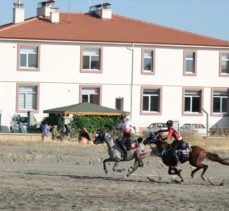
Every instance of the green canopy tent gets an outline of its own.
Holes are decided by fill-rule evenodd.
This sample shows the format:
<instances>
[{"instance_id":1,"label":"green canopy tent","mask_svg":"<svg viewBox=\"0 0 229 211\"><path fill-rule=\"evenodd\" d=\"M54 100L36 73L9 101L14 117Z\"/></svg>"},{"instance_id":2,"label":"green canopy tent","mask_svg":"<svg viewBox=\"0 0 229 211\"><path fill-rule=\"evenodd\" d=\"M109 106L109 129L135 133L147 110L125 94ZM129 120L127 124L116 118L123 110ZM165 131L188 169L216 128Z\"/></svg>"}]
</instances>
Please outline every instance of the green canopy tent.
<instances>
[{"instance_id":1,"label":"green canopy tent","mask_svg":"<svg viewBox=\"0 0 229 211\"><path fill-rule=\"evenodd\" d=\"M121 111L119 110L106 107L95 104L89 103L78 103L80 104L75 104L62 107L55 108L42 111L45 113L52 114L70 115L68 114L79 115L89 115L108 116L118 116L123 113L127 114L127 112Z\"/></svg>"}]
</instances>

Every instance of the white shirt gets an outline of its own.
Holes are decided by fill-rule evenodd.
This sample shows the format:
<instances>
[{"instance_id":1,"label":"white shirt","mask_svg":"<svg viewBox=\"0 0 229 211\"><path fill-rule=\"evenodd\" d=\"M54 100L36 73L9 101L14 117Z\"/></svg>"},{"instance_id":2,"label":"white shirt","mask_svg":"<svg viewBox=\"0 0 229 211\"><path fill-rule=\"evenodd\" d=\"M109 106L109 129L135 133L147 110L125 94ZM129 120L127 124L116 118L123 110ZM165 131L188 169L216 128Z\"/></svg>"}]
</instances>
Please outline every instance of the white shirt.
<instances>
[{"instance_id":1,"label":"white shirt","mask_svg":"<svg viewBox=\"0 0 229 211\"><path fill-rule=\"evenodd\" d=\"M120 129L124 130L125 129L130 128L131 130L131 127L134 127L130 121L126 121L128 122L122 122L118 124L117 128Z\"/></svg>"}]
</instances>

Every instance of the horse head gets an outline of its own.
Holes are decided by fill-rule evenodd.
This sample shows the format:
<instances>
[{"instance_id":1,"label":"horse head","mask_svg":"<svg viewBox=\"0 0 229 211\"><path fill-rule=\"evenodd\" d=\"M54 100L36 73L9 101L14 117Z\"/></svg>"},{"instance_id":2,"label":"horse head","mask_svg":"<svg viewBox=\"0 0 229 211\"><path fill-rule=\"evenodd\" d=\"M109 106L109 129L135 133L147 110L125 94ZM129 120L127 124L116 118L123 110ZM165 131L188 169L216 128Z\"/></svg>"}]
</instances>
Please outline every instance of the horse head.
<instances>
[{"instance_id":1,"label":"horse head","mask_svg":"<svg viewBox=\"0 0 229 211\"><path fill-rule=\"evenodd\" d=\"M163 140L161 134L157 134L149 133L149 135L143 142L144 146L145 145L155 144L159 150L162 150L168 147L170 145L165 141Z\"/></svg>"},{"instance_id":2,"label":"horse head","mask_svg":"<svg viewBox=\"0 0 229 211\"><path fill-rule=\"evenodd\" d=\"M98 129L95 134L95 143L99 144L100 143L108 142L110 140L111 136L108 132L101 130L103 129Z\"/></svg>"},{"instance_id":3,"label":"horse head","mask_svg":"<svg viewBox=\"0 0 229 211\"><path fill-rule=\"evenodd\" d=\"M150 132L149 135L143 142L144 145L156 144L157 139L156 135Z\"/></svg>"}]
</instances>

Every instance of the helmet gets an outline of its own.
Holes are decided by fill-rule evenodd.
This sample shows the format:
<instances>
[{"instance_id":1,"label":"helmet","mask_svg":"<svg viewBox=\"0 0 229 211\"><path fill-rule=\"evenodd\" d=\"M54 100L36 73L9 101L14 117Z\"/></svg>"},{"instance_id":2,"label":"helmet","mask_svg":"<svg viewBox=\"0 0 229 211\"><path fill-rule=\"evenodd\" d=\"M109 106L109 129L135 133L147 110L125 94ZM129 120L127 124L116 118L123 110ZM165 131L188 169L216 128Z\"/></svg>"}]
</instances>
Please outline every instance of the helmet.
<instances>
[{"instance_id":1,"label":"helmet","mask_svg":"<svg viewBox=\"0 0 229 211\"><path fill-rule=\"evenodd\" d=\"M120 119L123 119L127 117L125 114L120 114Z\"/></svg>"},{"instance_id":2,"label":"helmet","mask_svg":"<svg viewBox=\"0 0 229 211\"><path fill-rule=\"evenodd\" d=\"M166 124L168 127L174 126L173 125L173 121L172 120L168 120Z\"/></svg>"},{"instance_id":3,"label":"helmet","mask_svg":"<svg viewBox=\"0 0 229 211\"><path fill-rule=\"evenodd\" d=\"M125 128L123 131L124 136L130 136L131 134L131 129L129 128Z\"/></svg>"}]
</instances>

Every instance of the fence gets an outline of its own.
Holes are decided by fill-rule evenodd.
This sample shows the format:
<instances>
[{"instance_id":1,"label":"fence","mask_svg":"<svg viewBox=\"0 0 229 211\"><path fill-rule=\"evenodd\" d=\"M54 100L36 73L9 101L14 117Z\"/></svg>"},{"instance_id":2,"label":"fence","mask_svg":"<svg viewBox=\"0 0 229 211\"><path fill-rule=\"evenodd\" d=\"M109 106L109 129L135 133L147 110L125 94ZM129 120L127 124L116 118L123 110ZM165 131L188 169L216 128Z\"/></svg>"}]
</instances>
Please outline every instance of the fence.
<instances>
[{"instance_id":1,"label":"fence","mask_svg":"<svg viewBox=\"0 0 229 211\"><path fill-rule=\"evenodd\" d=\"M229 128L211 128L210 131L210 135L213 136L229 136Z\"/></svg>"}]
</instances>

